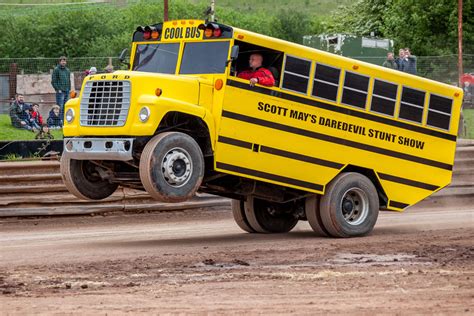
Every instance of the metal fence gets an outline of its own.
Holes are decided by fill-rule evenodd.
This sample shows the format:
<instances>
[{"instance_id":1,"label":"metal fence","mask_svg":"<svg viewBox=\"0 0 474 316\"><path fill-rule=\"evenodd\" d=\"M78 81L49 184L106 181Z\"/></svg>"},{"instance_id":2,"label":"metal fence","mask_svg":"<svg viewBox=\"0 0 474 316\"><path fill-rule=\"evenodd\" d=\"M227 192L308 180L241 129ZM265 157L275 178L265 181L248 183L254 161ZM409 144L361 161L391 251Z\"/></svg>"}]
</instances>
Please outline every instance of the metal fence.
<instances>
[{"instance_id":1,"label":"metal fence","mask_svg":"<svg viewBox=\"0 0 474 316\"><path fill-rule=\"evenodd\" d=\"M30 74L47 75L51 73L58 62L58 58L38 58L0 58L0 112L4 112L5 106L16 92L17 85L22 83L17 82L17 75L20 81L20 75L26 75ZM458 74L457 55L448 55L444 56L417 56L417 67L418 75L427 78L454 85L458 85ZM68 59L68 67L76 76L81 81L81 76L89 69L93 66L97 68L98 72L106 72L106 67L112 66L114 70L121 69L126 69L125 65L121 64L117 57L77 57ZM466 54L464 57L464 65L465 73L474 72L474 54ZM382 65L386 58L380 57L352 56L352 58L378 65Z\"/></svg>"}]
</instances>

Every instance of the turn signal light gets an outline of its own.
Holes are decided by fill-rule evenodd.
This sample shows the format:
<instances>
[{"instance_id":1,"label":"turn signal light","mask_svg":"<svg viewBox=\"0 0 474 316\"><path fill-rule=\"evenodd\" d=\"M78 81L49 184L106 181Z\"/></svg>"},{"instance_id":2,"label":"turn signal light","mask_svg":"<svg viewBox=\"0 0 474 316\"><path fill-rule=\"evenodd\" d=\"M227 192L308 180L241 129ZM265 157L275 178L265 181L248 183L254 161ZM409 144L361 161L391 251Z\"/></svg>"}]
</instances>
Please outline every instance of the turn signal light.
<instances>
[{"instance_id":1,"label":"turn signal light","mask_svg":"<svg viewBox=\"0 0 474 316\"><path fill-rule=\"evenodd\" d=\"M204 30L204 37L207 38L215 37L215 38L223 36L222 35L222 30L217 23L209 23L207 24L200 24L198 27L199 29Z\"/></svg>"},{"instance_id":2,"label":"turn signal light","mask_svg":"<svg viewBox=\"0 0 474 316\"><path fill-rule=\"evenodd\" d=\"M215 89L217 90L221 90L223 86L223 80L221 79L217 79L215 83Z\"/></svg>"},{"instance_id":3,"label":"turn signal light","mask_svg":"<svg viewBox=\"0 0 474 316\"><path fill-rule=\"evenodd\" d=\"M155 95L159 97L159 95L160 97L162 93L162 89L158 88L155 90Z\"/></svg>"},{"instance_id":4,"label":"turn signal light","mask_svg":"<svg viewBox=\"0 0 474 316\"><path fill-rule=\"evenodd\" d=\"M144 40L148 40L152 39L157 40L159 37L159 32L157 28L153 26L141 26L137 27L136 31L144 33L143 34L143 38Z\"/></svg>"},{"instance_id":5,"label":"turn signal light","mask_svg":"<svg viewBox=\"0 0 474 316\"><path fill-rule=\"evenodd\" d=\"M204 32L205 37L210 38L208 37L212 37L213 33L213 30L210 28L206 28Z\"/></svg>"},{"instance_id":6,"label":"turn signal light","mask_svg":"<svg viewBox=\"0 0 474 316\"><path fill-rule=\"evenodd\" d=\"M74 91L70 91L70 98L73 99L71 98L76 98L77 96L77 92L73 90Z\"/></svg>"}]
</instances>

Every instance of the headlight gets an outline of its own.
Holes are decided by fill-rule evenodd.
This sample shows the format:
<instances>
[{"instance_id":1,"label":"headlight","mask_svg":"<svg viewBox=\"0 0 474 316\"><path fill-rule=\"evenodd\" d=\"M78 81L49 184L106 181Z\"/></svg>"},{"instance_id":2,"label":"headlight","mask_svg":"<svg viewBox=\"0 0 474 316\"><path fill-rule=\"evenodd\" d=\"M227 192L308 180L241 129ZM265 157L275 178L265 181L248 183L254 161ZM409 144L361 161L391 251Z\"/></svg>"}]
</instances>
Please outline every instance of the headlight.
<instances>
[{"instance_id":1,"label":"headlight","mask_svg":"<svg viewBox=\"0 0 474 316\"><path fill-rule=\"evenodd\" d=\"M71 108L69 108L66 113L66 120L69 124L70 123L74 120L75 116L74 110Z\"/></svg>"},{"instance_id":2,"label":"headlight","mask_svg":"<svg viewBox=\"0 0 474 316\"><path fill-rule=\"evenodd\" d=\"M146 107L142 107L139 113L139 117L140 121L145 122L149 119L150 113L150 112L149 108L145 106Z\"/></svg>"}]
</instances>

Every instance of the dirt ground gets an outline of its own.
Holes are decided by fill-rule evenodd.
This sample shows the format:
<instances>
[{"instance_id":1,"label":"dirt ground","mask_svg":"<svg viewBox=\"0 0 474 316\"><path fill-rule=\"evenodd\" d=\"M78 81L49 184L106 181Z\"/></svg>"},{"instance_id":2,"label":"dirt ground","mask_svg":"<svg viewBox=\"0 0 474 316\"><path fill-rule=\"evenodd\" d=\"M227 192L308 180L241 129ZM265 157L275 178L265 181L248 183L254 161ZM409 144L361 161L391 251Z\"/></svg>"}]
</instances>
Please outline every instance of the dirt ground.
<instances>
[{"instance_id":1,"label":"dirt ground","mask_svg":"<svg viewBox=\"0 0 474 316\"><path fill-rule=\"evenodd\" d=\"M291 233L278 235L247 234L241 231L233 221L230 208L207 209L148 214L17 219L0 219L0 314L151 314L303 314L474 314L474 210L471 205L452 209L413 209L403 213L382 212L372 235L363 238L335 239L314 237L307 222L301 222Z\"/></svg>"}]
</instances>

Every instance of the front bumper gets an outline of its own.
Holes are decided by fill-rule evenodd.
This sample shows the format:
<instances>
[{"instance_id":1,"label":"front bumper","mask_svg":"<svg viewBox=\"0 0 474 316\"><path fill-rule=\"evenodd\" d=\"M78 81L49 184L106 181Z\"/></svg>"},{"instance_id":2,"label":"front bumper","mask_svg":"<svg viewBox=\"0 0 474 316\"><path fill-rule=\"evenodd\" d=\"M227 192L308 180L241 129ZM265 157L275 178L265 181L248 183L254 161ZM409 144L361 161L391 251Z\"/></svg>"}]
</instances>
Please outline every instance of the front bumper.
<instances>
[{"instance_id":1,"label":"front bumper","mask_svg":"<svg viewBox=\"0 0 474 316\"><path fill-rule=\"evenodd\" d=\"M64 138L64 150L63 154L67 155L69 158L79 160L113 160L126 161L133 160L132 151L134 138Z\"/></svg>"}]
</instances>

